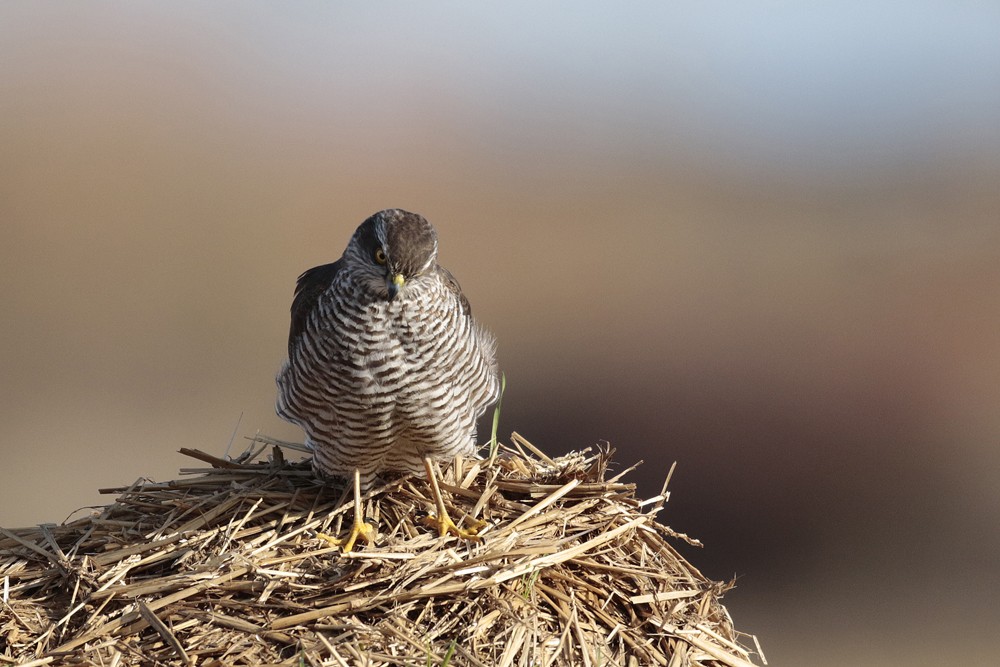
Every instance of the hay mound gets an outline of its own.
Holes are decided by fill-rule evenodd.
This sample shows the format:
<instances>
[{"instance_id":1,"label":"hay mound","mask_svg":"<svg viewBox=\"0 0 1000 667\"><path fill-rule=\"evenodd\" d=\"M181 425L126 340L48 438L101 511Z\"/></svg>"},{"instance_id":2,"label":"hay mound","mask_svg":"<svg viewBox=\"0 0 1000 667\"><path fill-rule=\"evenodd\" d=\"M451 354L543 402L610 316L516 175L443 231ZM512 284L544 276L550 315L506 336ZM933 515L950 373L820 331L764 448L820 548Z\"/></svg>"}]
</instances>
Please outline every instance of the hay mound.
<instances>
[{"instance_id":1,"label":"hay mound","mask_svg":"<svg viewBox=\"0 0 1000 667\"><path fill-rule=\"evenodd\" d=\"M183 449L213 467L182 470L183 479L160 483L141 480L128 487L102 490L119 496L101 512L60 525L0 531L0 664L31 660L30 664L367 665L713 665L748 666L750 658L719 599L727 586L707 580L675 551L669 541L687 538L654 521L667 494L639 502L633 485L606 478L610 453L605 447L551 459L516 435L493 461L455 461L441 483L454 518L473 517L488 521L479 543L439 537L421 523L421 514L432 505L428 482L414 475L393 479L365 496L381 531L377 543L346 554L316 537L316 532L342 534L350 524L354 504L341 484L321 484L304 461L288 463L276 445L267 461L257 458L273 441L259 438L234 462Z\"/></svg>"}]
</instances>

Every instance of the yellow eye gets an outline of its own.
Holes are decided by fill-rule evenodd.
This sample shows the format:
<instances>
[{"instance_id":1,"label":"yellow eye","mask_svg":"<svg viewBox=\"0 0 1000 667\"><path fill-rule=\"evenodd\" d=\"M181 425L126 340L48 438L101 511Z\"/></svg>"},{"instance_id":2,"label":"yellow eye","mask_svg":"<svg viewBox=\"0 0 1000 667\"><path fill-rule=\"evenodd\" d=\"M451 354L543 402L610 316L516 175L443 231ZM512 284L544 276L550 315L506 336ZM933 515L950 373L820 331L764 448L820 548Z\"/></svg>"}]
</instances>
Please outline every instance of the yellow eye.
<instances>
[{"instance_id":1,"label":"yellow eye","mask_svg":"<svg viewBox=\"0 0 1000 667\"><path fill-rule=\"evenodd\" d=\"M374 253L374 260L380 265L386 264L387 258L382 248L377 248Z\"/></svg>"}]
</instances>

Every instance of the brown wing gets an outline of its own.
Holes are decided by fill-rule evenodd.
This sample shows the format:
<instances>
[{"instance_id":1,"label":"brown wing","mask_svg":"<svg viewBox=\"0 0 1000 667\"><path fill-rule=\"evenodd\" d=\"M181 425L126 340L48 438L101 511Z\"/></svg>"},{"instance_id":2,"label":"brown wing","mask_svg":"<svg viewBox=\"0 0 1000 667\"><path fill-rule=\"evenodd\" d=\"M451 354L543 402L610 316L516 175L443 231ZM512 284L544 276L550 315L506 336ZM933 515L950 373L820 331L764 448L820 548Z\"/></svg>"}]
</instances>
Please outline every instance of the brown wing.
<instances>
[{"instance_id":1,"label":"brown wing","mask_svg":"<svg viewBox=\"0 0 1000 667\"><path fill-rule=\"evenodd\" d=\"M459 299L463 314L467 317L471 315L471 307L469 302L462 291L457 279L445 268L438 266L437 270L447 288Z\"/></svg>"},{"instance_id":2,"label":"brown wing","mask_svg":"<svg viewBox=\"0 0 1000 667\"><path fill-rule=\"evenodd\" d=\"M342 259L332 263L311 268L298 277L296 288L291 308L291 319L288 343L290 357L295 343L304 330L310 313L313 309L321 294L327 290L337 274L342 268Z\"/></svg>"}]
</instances>

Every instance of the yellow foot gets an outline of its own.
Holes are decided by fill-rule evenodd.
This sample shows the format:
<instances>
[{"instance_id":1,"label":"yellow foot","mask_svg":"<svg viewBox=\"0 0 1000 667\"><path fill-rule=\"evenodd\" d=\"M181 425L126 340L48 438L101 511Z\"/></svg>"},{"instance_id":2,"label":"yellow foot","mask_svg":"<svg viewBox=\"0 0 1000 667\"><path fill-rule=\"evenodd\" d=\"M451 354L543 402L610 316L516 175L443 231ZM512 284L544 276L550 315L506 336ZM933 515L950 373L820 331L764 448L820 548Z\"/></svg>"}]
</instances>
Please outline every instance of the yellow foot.
<instances>
[{"instance_id":1,"label":"yellow foot","mask_svg":"<svg viewBox=\"0 0 1000 667\"><path fill-rule=\"evenodd\" d=\"M482 539L477 533L488 524L484 521L470 520L471 526L466 529L461 528L455 524L448 514L438 483L434 462L428 457L424 457L424 464L436 508L436 514L426 517L423 521L427 526L437 527L440 538L450 533L461 539L477 541Z\"/></svg>"},{"instance_id":2,"label":"yellow foot","mask_svg":"<svg viewBox=\"0 0 1000 667\"><path fill-rule=\"evenodd\" d=\"M438 516L430 515L423 518L421 522L430 527L436 527L440 537L450 534L462 539L473 541L479 541L483 538L478 535L479 531L488 525L488 522L480 520L470 520L470 527L463 529L456 525L447 513L442 514L444 515Z\"/></svg>"},{"instance_id":3,"label":"yellow foot","mask_svg":"<svg viewBox=\"0 0 1000 667\"><path fill-rule=\"evenodd\" d=\"M359 470L355 468L353 477L354 509L354 518L351 530L346 540L342 540L323 533L317 533L317 537L332 546L341 547L343 552L351 551L359 537L369 544L374 543L377 534L375 527L365 521L360 491L361 483Z\"/></svg>"},{"instance_id":4,"label":"yellow foot","mask_svg":"<svg viewBox=\"0 0 1000 667\"><path fill-rule=\"evenodd\" d=\"M356 523L352 526L351 530L346 539L339 538L320 532L316 532L316 537L334 547L340 547L345 552L353 551L352 550L359 537L366 543L371 544L375 542L376 534L375 528L370 524L366 522L361 522L360 524Z\"/></svg>"}]
</instances>

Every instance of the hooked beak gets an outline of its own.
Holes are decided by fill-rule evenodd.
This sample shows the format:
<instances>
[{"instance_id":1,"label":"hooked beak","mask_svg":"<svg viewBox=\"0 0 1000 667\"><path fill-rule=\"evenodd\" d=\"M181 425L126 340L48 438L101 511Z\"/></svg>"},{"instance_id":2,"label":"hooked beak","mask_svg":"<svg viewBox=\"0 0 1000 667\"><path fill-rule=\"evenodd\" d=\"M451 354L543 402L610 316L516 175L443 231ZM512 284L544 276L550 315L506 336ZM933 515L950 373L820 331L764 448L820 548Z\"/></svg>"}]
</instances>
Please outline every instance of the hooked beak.
<instances>
[{"instance_id":1,"label":"hooked beak","mask_svg":"<svg viewBox=\"0 0 1000 667\"><path fill-rule=\"evenodd\" d=\"M388 297L390 301L394 299L399 291L405 283L405 279L402 273L398 273L391 276L387 283Z\"/></svg>"}]
</instances>

